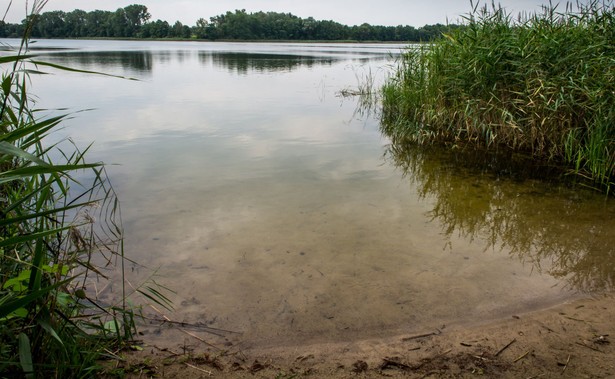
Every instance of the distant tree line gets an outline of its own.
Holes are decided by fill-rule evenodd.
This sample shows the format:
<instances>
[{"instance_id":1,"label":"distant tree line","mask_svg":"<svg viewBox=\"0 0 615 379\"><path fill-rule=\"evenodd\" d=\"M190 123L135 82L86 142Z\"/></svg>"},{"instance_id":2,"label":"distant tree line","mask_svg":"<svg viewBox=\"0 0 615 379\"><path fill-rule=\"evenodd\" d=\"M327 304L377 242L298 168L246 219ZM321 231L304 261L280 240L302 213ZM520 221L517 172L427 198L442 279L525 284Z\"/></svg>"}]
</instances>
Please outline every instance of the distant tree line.
<instances>
[{"instance_id":1,"label":"distant tree line","mask_svg":"<svg viewBox=\"0 0 615 379\"><path fill-rule=\"evenodd\" d=\"M162 20L150 21L151 16L146 6L134 4L112 12L97 10L89 12L76 10L70 12L54 11L47 12L37 15L31 37L40 38L84 38L91 37L114 38L170 38L222 40L345 40L368 41L429 41L454 28L461 26L436 24L416 28L412 26L375 26L365 23L358 26L348 26L332 21L318 21L311 17L304 19L288 13L266 12L247 13L244 9L212 17L208 21L201 17L194 26L183 25L179 20L172 25ZM11 24L0 21L0 37L21 37L26 23L26 19L20 24Z\"/></svg>"}]
</instances>

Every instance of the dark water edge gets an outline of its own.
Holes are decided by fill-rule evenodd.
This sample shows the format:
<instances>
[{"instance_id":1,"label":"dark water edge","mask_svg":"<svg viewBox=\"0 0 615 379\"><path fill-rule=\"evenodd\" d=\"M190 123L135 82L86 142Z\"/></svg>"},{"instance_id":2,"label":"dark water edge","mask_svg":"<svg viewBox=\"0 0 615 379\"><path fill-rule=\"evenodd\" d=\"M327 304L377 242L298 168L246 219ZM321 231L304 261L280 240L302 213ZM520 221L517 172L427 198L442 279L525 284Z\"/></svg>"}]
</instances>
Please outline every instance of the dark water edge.
<instances>
[{"instance_id":1,"label":"dark water edge","mask_svg":"<svg viewBox=\"0 0 615 379\"><path fill-rule=\"evenodd\" d=\"M439 146L393 145L388 146L386 158L400 170L406 178L416 186L421 197L436 201L429 215L443 224L443 233L450 235L458 233L474 240L482 238L486 243L485 249L498 247L522 262L531 262L536 270L564 280L571 289L582 292L613 291L615 280L615 201L598 190L587 186L578 176L567 173L565 168L534 160L528 156L508 151L488 151L473 149L454 149Z\"/></svg>"}]
</instances>

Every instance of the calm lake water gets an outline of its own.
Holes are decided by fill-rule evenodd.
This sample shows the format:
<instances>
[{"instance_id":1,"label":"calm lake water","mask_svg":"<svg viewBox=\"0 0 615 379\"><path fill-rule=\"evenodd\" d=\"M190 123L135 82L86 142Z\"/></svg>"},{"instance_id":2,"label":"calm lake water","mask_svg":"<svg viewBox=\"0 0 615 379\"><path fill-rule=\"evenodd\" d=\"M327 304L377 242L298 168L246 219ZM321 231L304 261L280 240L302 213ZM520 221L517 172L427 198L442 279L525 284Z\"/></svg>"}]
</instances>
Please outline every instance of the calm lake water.
<instances>
[{"instance_id":1,"label":"calm lake water","mask_svg":"<svg viewBox=\"0 0 615 379\"><path fill-rule=\"evenodd\" d=\"M171 319L235 332L205 333L202 328L191 331L212 343L241 342L246 346L346 340L434 330L448 323L480 321L546 307L584 293L611 289L615 279L615 205L600 194L545 183L516 173L515 168L497 166L486 156L471 158L429 149L415 150L392 146L380 132L377 117L357 111L357 99L339 97L339 90L354 88L368 75L381 82L403 46L389 45L73 41L40 41L33 45L46 61L139 79L135 81L51 70L53 74L32 79L31 91L39 97L38 106L48 109L92 110L75 114L53 138L71 137L80 147L94 142L88 159L105 161L114 186L122 202L126 254L141 264L132 266L129 279L135 284L155 273L156 280L174 290L175 312L164 312ZM153 325L145 329L145 338L177 345L196 340Z\"/></svg>"}]
</instances>

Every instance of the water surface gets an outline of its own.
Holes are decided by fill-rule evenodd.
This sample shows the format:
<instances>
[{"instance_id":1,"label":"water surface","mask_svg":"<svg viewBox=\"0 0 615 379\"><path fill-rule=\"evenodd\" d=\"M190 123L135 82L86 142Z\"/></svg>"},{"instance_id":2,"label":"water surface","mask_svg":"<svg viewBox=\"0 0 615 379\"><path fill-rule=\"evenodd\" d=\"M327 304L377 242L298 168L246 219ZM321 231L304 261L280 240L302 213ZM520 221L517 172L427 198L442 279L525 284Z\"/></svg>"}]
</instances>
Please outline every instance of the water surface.
<instances>
[{"instance_id":1,"label":"water surface","mask_svg":"<svg viewBox=\"0 0 615 379\"><path fill-rule=\"evenodd\" d=\"M458 156L394 146L380 132L376 118L357 113L356 99L340 98L339 91L354 87L368 74L381 81L402 46L393 45L68 41L39 41L35 46L47 61L139 79L135 81L58 71L33 79L32 86L42 108L94 109L76 114L54 138L72 137L81 147L94 141L89 159L109 162L108 172L121 200L128 256L141 264L132 267L129 279L136 284L156 271L156 280L174 289L175 312L163 311L171 319L239 332L223 337L249 344L272 344L343 340L428 330L453 322L485 320L541 308L569 299L578 292L611 289L614 276L615 208L612 202L593 192L546 184L534 178L520 178L488 170L489 162L465 167ZM161 338L171 344L182 344L184 336L149 327L147 338ZM202 337L215 342L217 336L204 333Z\"/></svg>"}]
</instances>

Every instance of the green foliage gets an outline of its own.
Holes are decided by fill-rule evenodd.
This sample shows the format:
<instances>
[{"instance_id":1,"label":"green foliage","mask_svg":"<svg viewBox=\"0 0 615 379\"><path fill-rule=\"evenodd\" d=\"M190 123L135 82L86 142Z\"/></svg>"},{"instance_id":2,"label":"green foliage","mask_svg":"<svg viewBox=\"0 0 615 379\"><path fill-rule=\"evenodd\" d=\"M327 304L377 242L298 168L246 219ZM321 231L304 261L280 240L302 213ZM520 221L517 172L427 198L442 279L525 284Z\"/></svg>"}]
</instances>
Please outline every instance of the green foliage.
<instances>
[{"instance_id":1,"label":"green foliage","mask_svg":"<svg viewBox=\"0 0 615 379\"><path fill-rule=\"evenodd\" d=\"M95 37L118 38L186 38L240 40L344 40L367 41L430 41L459 26L436 24L416 28L412 26L374 26L367 24L348 26L329 20L318 21L311 17L303 19L289 13L265 12L248 13L242 9L211 17L208 22L205 18L198 19L195 26L190 27L178 21L172 25L163 20L149 21L150 17L146 6L134 4L123 8L119 8L115 12L99 10L88 12L78 9L70 12L56 11L42 13L36 17L36 23L32 33L32 37L53 38L72 38ZM22 25L0 23L0 37L17 37L22 29Z\"/></svg>"},{"instance_id":2,"label":"green foliage","mask_svg":"<svg viewBox=\"0 0 615 379\"><path fill-rule=\"evenodd\" d=\"M545 7L543 12L515 21L500 7L476 9L466 18L467 25L446 35L431 45L408 50L401 61L397 74L383 87L383 130L396 141L445 142L457 145L470 143L494 149L503 148L526 152L537 158L566 164L608 191L615 185L615 44L615 12L611 2L592 1L589 5L573 11L570 4L562 14L554 7Z\"/></svg>"},{"instance_id":3,"label":"green foliage","mask_svg":"<svg viewBox=\"0 0 615 379\"><path fill-rule=\"evenodd\" d=\"M446 31L456 28L456 26L435 25L422 27L417 29L411 26L373 26L365 23L359 26L347 26L331 20L316 20L311 17L303 19L289 13L265 12L248 13L244 10L237 10L216 16L211 17L209 22L199 18L193 32L198 38L234 40L345 40L368 41L428 41L440 35Z\"/></svg>"},{"instance_id":4,"label":"green foliage","mask_svg":"<svg viewBox=\"0 0 615 379\"><path fill-rule=\"evenodd\" d=\"M34 15L34 20L25 20L24 23L34 21L34 27L31 34L33 37L54 38L104 37L138 37L142 27L146 24L151 16L144 5L133 4L123 8L119 8L115 12L98 10L87 12L78 9L70 12L52 11ZM9 30L2 32L2 25L0 25L0 35L19 29L13 25ZM7 23L4 28L9 28Z\"/></svg>"},{"instance_id":5,"label":"green foliage","mask_svg":"<svg viewBox=\"0 0 615 379\"><path fill-rule=\"evenodd\" d=\"M135 330L134 310L127 306L124 279L121 223L118 200L106 177L104 166L100 163L86 163L85 153L67 141L49 146L45 144L46 138L67 116L42 116L47 113L36 109L28 88L32 76L40 73L32 67L48 66L69 71L79 71L35 60L36 56L28 54L27 34L17 53L1 57L0 100L0 377L91 377L99 368L97 362L132 341ZM155 284L137 292L145 293L151 301L169 306L169 302ZM118 295L101 301L95 287L116 282ZM34 21L44 2L34 1L34 12L27 20ZM32 30L28 23L24 30Z\"/></svg>"}]
</instances>

